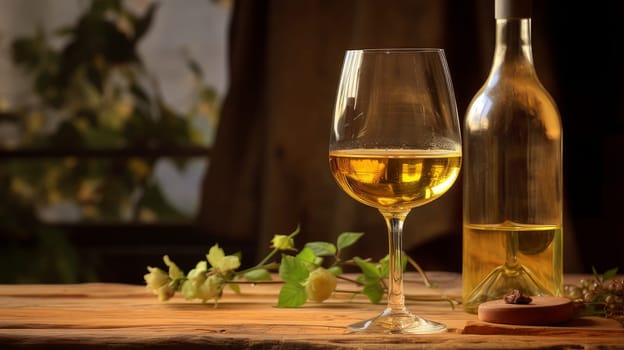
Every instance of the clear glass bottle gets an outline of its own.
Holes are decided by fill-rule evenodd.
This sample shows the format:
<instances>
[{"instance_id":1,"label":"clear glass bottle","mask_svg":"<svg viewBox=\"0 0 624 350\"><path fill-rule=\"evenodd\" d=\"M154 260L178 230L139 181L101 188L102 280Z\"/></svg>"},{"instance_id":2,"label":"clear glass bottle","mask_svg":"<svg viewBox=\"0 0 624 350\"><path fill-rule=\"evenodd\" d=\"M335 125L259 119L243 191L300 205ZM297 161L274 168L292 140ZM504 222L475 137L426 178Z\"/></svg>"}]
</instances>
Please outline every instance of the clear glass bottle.
<instances>
[{"instance_id":1,"label":"clear glass bottle","mask_svg":"<svg viewBox=\"0 0 624 350\"><path fill-rule=\"evenodd\" d=\"M520 289L525 295L560 295L563 287L562 235L563 213L562 132L559 112L552 98L540 82L534 67L531 43L531 5L529 0L495 0L496 42L492 67L486 82L473 98L467 110L464 135L463 204L463 304L466 311L475 313L482 302L501 298L511 290Z\"/></svg>"}]
</instances>

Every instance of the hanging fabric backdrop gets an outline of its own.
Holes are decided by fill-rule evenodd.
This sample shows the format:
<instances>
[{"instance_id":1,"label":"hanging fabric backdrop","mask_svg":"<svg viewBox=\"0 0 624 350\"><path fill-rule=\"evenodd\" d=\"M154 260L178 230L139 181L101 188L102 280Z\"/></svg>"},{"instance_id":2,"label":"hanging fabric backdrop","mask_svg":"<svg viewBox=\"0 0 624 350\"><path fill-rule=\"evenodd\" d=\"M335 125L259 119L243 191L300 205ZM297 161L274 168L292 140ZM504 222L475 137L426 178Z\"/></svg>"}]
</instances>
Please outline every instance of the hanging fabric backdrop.
<instances>
[{"instance_id":1,"label":"hanging fabric backdrop","mask_svg":"<svg viewBox=\"0 0 624 350\"><path fill-rule=\"evenodd\" d=\"M398 0L388 1L363 1L349 0L259 1L236 1L230 30L229 91L224 104L210 168L205 179L198 225L207 233L219 237L257 242L259 255L267 252L273 234L289 234L300 223L302 230L296 241L299 247L310 241L334 241L338 234L345 231L365 232L365 236L352 253L378 259L387 253L386 229L380 214L375 210L354 201L339 189L329 173L327 156L330 122L344 49L392 47L440 47L445 49L453 80L461 119L471 98L487 76L493 53L494 35L493 0L453 1ZM604 92L615 99L604 101L601 107L586 103L574 105L578 100L579 78L585 79L584 96L588 98L597 93L591 85L599 78L585 71L588 67L575 67L570 54L589 56L575 50L569 43L575 42L588 24L575 21L579 14L600 14L601 18L592 20L604 26L614 26L618 11L622 15L622 5L610 2L610 9L593 10L569 5L565 10L553 2L535 0L534 5L533 30L533 50L537 71L543 83L560 105L566 141L579 139L588 129L602 132L591 136L601 141L598 151L603 152L603 143L616 142L624 127L621 88ZM425 268L459 269L461 260L461 178L448 193L438 200L412 211L405 225L404 245ZM566 270L579 270L580 259L575 248L577 240L592 241L575 233L590 225L594 217L583 216L584 206L569 206L579 217L578 222L566 220ZM566 197L577 204L584 193L570 190L581 182L579 170L588 169L578 162L578 143L566 142ZM611 36L603 39L605 45L600 62L617 68L606 79L621 81L622 73ZM606 118L602 130L582 123L584 117ZM597 108L612 109L612 114L578 115ZM607 177L593 171L589 177L597 182ZM622 190L622 185L611 181L614 190ZM588 257L597 260L600 253ZM606 131L620 133L613 136Z\"/></svg>"}]
</instances>

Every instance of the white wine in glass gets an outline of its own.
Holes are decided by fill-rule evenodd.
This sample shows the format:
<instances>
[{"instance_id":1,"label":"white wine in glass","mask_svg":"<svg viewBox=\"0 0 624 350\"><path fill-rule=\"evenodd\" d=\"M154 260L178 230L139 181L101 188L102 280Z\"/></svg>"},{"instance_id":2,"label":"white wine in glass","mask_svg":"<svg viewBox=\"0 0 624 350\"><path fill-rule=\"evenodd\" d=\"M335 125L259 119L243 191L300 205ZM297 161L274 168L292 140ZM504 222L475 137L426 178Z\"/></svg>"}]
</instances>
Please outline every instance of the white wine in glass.
<instances>
[{"instance_id":1,"label":"white wine in glass","mask_svg":"<svg viewBox=\"0 0 624 350\"><path fill-rule=\"evenodd\" d=\"M418 317L405 307L403 286L402 241L403 224L411 209L428 203L440 197L453 185L459 174L461 165L461 140L458 114L448 66L442 49L369 49L347 51L344 59L331 130L329 149L330 169L340 188L357 201L378 209L385 220L388 228L389 254L390 264L387 296L388 306L379 316L350 325L349 329L354 332L427 334L445 331L446 325Z\"/></svg>"}]
</instances>

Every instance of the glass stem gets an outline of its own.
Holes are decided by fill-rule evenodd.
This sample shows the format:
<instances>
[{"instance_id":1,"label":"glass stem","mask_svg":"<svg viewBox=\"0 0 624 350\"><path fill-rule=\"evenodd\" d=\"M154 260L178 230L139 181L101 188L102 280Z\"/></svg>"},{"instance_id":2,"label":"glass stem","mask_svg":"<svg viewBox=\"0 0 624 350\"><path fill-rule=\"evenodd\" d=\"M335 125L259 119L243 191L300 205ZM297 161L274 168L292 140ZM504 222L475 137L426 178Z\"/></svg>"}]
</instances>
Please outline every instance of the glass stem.
<instances>
[{"instance_id":1,"label":"glass stem","mask_svg":"<svg viewBox=\"0 0 624 350\"><path fill-rule=\"evenodd\" d=\"M393 313L405 313L403 282L402 243L402 235L404 222L409 211L403 212L381 212L384 218L388 229L389 243L389 274L388 297L388 308Z\"/></svg>"},{"instance_id":2,"label":"glass stem","mask_svg":"<svg viewBox=\"0 0 624 350\"><path fill-rule=\"evenodd\" d=\"M518 232L511 232L507 237L506 250L506 254L505 269L508 274L512 274L516 273L519 269L518 257L519 241Z\"/></svg>"}]
</instances>

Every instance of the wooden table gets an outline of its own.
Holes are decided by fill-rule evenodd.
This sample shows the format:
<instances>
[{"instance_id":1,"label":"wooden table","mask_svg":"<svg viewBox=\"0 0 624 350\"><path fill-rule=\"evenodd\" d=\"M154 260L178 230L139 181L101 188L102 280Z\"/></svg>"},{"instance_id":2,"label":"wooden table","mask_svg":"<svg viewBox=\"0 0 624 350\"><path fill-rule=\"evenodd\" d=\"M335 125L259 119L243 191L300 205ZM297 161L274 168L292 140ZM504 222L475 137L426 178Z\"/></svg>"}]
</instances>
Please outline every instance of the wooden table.
<instances>
[{"instance_id":1,"label":"wooden table","mask_svg":"<svg viewBox=\"0 0 624 350\"><path fill-rule=\"evenodd\" d=\"M0 349L24 348L95 349L153 348L192 349L242 348L261 349L329 349L488 348L624 348L624 327L615 321L599 318L581 318L564 325L552 327L506 326L479 322L474 315L463 312L460 307L453 310L447 302L424 302L408 301L409 308L417 314L447 324L449 332L432 335L369 335L348 333L345 328L347 324L377 315L385 306L371 304L365 299L338 295L321 304L308 304L296 309L276 308L278 285L242 285L240 295L227 291L216 308L211 304L202 304L197 301L185 301L180 294L162 304L144 286L94 283L74 285L0 285ZM447 295L459 298L461 287L461 278L459 274L431 272L429 277L439 286L434 290L423 286L417 275L408 275L406 288L409 295ZM566 276L576 282L576 277Z\"/></svg>"}]
</instances>

